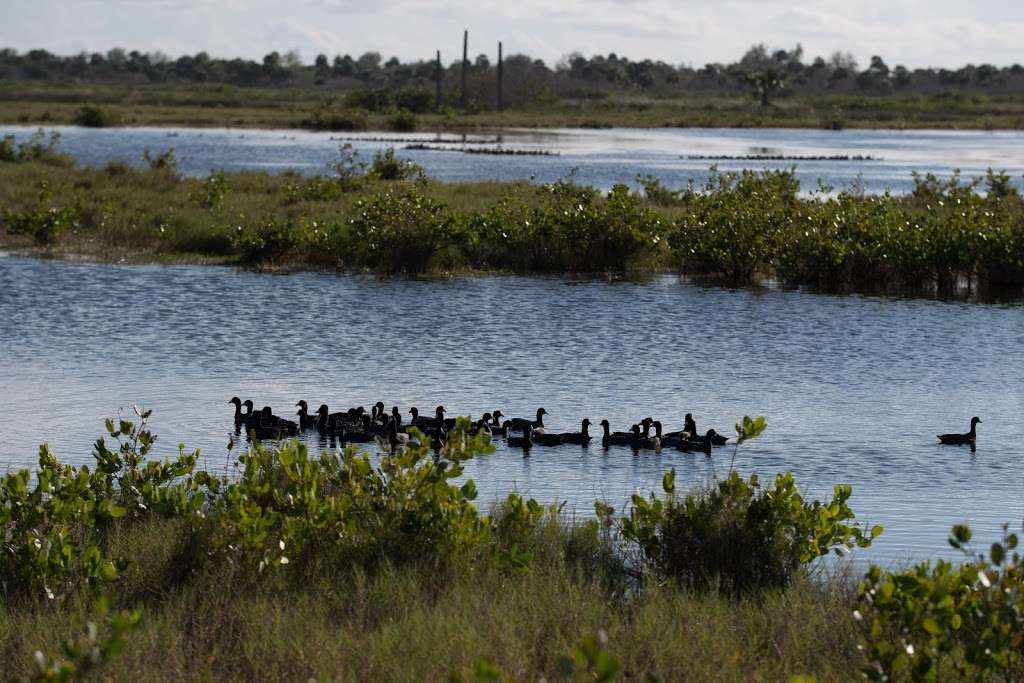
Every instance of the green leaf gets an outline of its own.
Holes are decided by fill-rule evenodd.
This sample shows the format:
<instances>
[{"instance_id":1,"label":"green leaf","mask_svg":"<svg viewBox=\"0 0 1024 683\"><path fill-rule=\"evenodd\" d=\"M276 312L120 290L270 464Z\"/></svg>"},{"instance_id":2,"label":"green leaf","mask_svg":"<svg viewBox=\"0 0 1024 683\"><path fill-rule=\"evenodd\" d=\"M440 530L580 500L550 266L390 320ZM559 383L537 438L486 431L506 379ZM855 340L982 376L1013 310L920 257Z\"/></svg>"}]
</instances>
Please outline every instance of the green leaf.
<instances>
[{"instance_id":1,"label":"green leaf","mask_svg":"<svg viewBox=\"0 0 1024 683\"><path fill-rule=\"evenodd\" d=\"M1005 548L999 543L993 543L991 547L991 562L996 565L1001 565L1005 558Z\"/></svg>"}]
</instances>

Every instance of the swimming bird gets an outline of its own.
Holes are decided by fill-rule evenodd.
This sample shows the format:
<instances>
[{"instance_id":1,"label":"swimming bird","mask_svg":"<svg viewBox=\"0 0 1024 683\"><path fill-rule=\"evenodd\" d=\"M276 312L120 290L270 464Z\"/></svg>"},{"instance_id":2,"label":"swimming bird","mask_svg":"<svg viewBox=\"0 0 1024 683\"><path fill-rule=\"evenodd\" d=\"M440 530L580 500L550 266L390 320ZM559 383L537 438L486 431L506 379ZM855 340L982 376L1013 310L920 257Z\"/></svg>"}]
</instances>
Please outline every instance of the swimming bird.
<instances>
[{"instance_id":1,"label":"swimming bird","mask_svg":"<svg viewBox=\"0 0 1024 683\"><path fill-rule=\"evenodd\" d=\"M315 428L319 425L319 414L309 415L308 410L308 403L304 400L300 400L295 404L299 409L296 414L298 415L300 428L304 430Z\"/></svg>"},{"instance_id":2,"label":"swimming bird","mask_svg":"<svg viewBox=\"0 0 1024 683\"><path fill-rule=\"evenodd\" d=\"M508 446L513 447L521 447L526 453L530 450L533 444L532 439L532 430L529 425L522 427L523 437L509 436L507 442Z\"/></svg>"},{"instance_id":3,"label":"swimming bird","mask_svg":"<svg viewBox=\"0 0 1024 683\"><path fill-rule=\"evenodd\" d=\"M581 431L576 433L570 432L557 434L563 443L570 444L587 445L591 439L588 430L591 423L589 419L583 419L581 423Z\"/></svg>"},{"instance_id":4,"label":"swimming bird","mask_svg":"<svg viewBox=\"0 0 1024 683\"><path fill-rule=\"evenodd\" d=\"M661 448L661 443L660 439L642 435L640 425L633 424L632 429L632 440L629 445L636 450L643 449L651 449L660 452Z\"/></svg>"},{"instance_id":5,"label":"swimming bird","mask_svg":"<svg viewBox=\"0 0 1024 683\"><path fill-rule=\"evenodd\" d=\"M688 440L688 434L684 431L662 434L663 427L661 421L655 420L652 424L655 430L655 438L660 440L662 447L677 448L681 442Z\"/></svg>"},{"instance_id":6,"label":"swimming bird","mask_svg":"<svg viewBox=\"0 0 1024 683\"><path fill-rule=\"evenodd\" d=\"M297 435L299 431L298 424L292 421L273 415L271 407L265 406L257 415L255 424L249 426L249 430L260 440L265 440Z\"/></svg>"},{"instance_id":7,"label":"swimming bird","mask_svg":"<svg viewBox=\"0 0 1024 683\"><path fill-rule=\"evenodd\" d=\"M606 448L612 445L631 445L634 435L632 431L628 432L616 432L612 433L610 430L610 424L607 419L603 419L599 425L603 428L602 445Z\"/></svg>"},{"instance_id":8,"label":"swimming bird","mask_svg":"<svg viewBox=\"0 0 1024 683\"><path fill-rule=\"evenodd\" d=\"M378 435L372 428L372 422L370 416L364 414L362 417L362 424L358 427L350 427L342 425L339 429L338 438L340 442L359 443L367 443L375 440Z\"/></svg>"},{"instance_id":9,"label":"swimming bird","mask_svg":"<svg viewBox=\"0 0 1024 683\"><path fill-rule=\"evenodd\" d=\"M543 418L544 415L548 414L545 409L542 407L537 409L535 421L524 418L512 418L511 421L513 430L522 430L526 425L532 429L544 429Z\"/></svg>"},{"instance_id":10,"label":"swimming bird","mask_svg":"<svg viewBox=\"0 0 1024 683\"><path fill-rule=\"evenodd\" d=\"M557 446L562 444L563 442L561 435L554 433L548 433L540 429L534 429L531 434L531 439L535 444L543 446Z\"/></svg>"},{"instance_id":11,"label":"swimming bird","mask_svg":"<svg viewBox=\"0 0 1024 683\"><path fill-rule=\"evenodd\" d=\"M975 445L976 441L976 425L982 423L981 419L975 416L971 419L969 432L962 434L953 433L938 435L937 437L942 444L951 445Z\"/></svg>"},{"instance_id":12,"label":"swimming bird","mask_svg":"<svg viewBox=\"0 0 1024 683\"><path fill-rule=\"evenodd\" d=\"M246 413L242 413L242 401L236 396L230 399L228 403L236 405L235 406L234 420L236 424L242 424L246 418Z\"/></svg>"},{"instance_id":13,"label":"swimming bird","mask_svg":"<svg viewBox=\"0 0 1024 683\"><path fill-rule=\"evenodd\" d=\"M713 445L716 439L720 437L714 429L709 429L703 437L698 437L681 441L677 446L678 450L689 452L698 451L704 452L707 457L711 455Z\"/></svg>"},{"instance_id":14,"label":"swimming bird","mask_svg":"<svg viewBox=\"0 0 1024 683\"><path fill-rule=\"evenodd\" d=\"M435 410L435 418L420 417L418 409L415 407L410 408L409 412L412 416L410 424L416 426L421 429L430 429L443 427L445 423L444 415L446 411L443 405L439 405Z\"/></svg>"}]
</instances>

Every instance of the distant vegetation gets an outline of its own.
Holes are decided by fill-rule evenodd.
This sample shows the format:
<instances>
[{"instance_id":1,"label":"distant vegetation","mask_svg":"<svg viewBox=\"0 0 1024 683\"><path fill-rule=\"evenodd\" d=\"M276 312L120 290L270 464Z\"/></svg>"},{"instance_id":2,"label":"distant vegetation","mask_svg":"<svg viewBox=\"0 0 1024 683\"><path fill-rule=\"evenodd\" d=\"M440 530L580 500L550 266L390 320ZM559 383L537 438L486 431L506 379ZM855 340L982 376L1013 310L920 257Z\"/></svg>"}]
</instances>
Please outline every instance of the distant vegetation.
<instances>
[{"instance_id":1,"label":"distant vegetation","mask_svg":"<svg viewBox=\"0 0 1024 683\"><path fill-rule=\"evenodd\" d=\"M697 67L615 55L569 55L553 66L519 53L503 59L503 115L497 111L497 68L493 58L480 54L467 62L465 95L462 90L462 61L450 57L441 65L441 103L436 100L436 65L432 59L406 62L371 52L358 56L317 54L313 64L304 64L296 53L270 52L260 60L214 58L204 52L176 57L114 48L106 52L61 56L42 50L0 50L0 120L11 122L74 122L86 125L177 123L191 125L298 126L335 130L493 127L498 126L719 126L1024 128L1024 66L967 65L957 69L891 66L877 54L862 66L849 52L808 59L800 46L779 50L756 44L732 64L712 63Z\"/></svg>"},{"instance_id":2,"label":"distant vegetation","mask_svg":"<svg viewBox=\"0 0 1024 683\"><path fill-rule=\"evenodd\" d=\"M102 168L77 167L41 135L17 146L10 137L0 143L0 202L0 243L106 258L159 259L234 262L257 267L312 267L411 275L462 272L634 273L677 272L706 280L745 285L773 277L783 286L808 286L821 291L891 292L947 296L1020 296L1024 281L1024 201L1006 174L990 171L984 179L915 177L913 192L904 196L865 196L854 187L830 194L819 188L804 195L792 171L714 173L703 187L667 188L654 178L640 177L641 193L620 184L606 194L567 179L553 183L439 183L423 176L422 170L388 149L366 163L344 146L332 174L312 177L245 172L213 172L205 178L181 178L173 151L147 152L143 168L115 161Z\"/></svg>"},{"instance_id":3,"label":"distant vegetation","mask_svg":"<svg viewBox=\"0 0 1024 683\"><path fill-rule=\"evenodd\" d=\"M574 52L552 66L523 54L511 54L504 59L505 103L512 108L527 107L562 99L599 99L627 93L672 97L687 94L731 94L748 92L762 105L781 95L929 93L959 91L992 95L1024 92L1024 66L967 65L960 68L911 68L887 64L882 56L874 55L862 66L852 54L840 52L808 59L800 45L792 49L770 49L761 43L752 47L734 63L710 63L697 67L647 59L635 60L614 54L586 56ZM240 86L320 86L327 90L344 90L347 107L375 111L393 108L424 114L435 107L435 60L405 62L370 51L359 56L319 54L312 64L305 64L296 53L270 52L260 60L214 58L204 52L178 57L113 48L107 52L60 56L38 49L22 53L9 49L0 50L0 79L110 83L137 85L164 83L216 83ZM466 104L469 108L489 109L495 107L496 65L494 58L481 53L468 62ZM452 59L452 54L442 67L444 106L461 106L461 59Z\"/></svg>"}]
</instances>

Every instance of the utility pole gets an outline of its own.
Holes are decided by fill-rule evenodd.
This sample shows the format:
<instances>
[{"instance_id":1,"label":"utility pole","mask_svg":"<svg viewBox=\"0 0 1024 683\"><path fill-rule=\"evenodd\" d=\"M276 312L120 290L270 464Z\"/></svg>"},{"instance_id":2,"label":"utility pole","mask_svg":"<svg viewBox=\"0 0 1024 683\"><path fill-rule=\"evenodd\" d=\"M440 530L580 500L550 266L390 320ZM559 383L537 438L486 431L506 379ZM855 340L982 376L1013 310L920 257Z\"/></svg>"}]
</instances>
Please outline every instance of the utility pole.
<instances>
[{"instance_id":1,"label":"utility pole","mask_svg":"<svg viewBox=\"0 0 1024 683\"><path fill-rule=\"evenodd\" d=\"M503 49L502 42L499 40L498 45L497 80L497 108L500 113L503 109Z\"/></svg>"},{"instance_id":2,"label":"utility pole","mask_svg":"<svg viewBox=\"0 0 1024 683\"><path fill-rule=\"evenodd\" d=\"M468 59L468 30L464 30L463 51L463 55L461 77L461 83L460 106L464 110L466 106L466 93L467 81Z\"/></svg>"},{"instance_id":3,"label":"utility pole","mask_svg":"<svg viewBox=\"0 0 1024 683\"><path fill-rule=\"evenodd\" d=\"M436 108L439 112L442 108L443 103L442 84L443 75L440 50L437 50L436 55L435 77L436 81Z\"/></svg>"}]
</instances>

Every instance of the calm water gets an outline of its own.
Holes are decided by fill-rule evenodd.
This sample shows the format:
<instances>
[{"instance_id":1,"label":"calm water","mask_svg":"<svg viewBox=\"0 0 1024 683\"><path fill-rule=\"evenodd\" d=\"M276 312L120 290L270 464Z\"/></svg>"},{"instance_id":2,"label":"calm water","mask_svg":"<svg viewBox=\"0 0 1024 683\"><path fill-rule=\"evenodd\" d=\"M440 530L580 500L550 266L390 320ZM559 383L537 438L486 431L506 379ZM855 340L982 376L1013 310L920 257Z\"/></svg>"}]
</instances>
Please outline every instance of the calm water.
<instances>
[{"instance_id":1,"label":"calm water","mask_svg":"<svg viewBox=\"0 0 1024 683\"><path fill-rule=\"evenodd\" d=\"M886 535L865 557L893 562L946 552L945 534L952 523L971 521L981 541L994 537L1000 523L1024 518L1024 306L1001 306L700 288L671 277L640 283L502 277L433 282L390 281L319 274L277 276L210 267L138 267L52 262L0 256L0 433L0 464L32 466L38 443L48 439L65 462L86 463L103 419L138 404L152 408L162 454L171 454L179 441L203 450L208 468L222 470L232 421L228 398L237 394L284 413L300 398L338 408L376 402L426 408L442 403L455 412L476 414L499 407L507 414L530 415L542 404L557 429L577 429L580 418L609 418L618 430L650 413L675 428L685 411L694 411L700 425L728 432L738 416L765 414L770 425L764 436L740 447L737 468L766 475L792 468L808 494L825 496L836 481L854 484L853 507L863 519L887 526ZM467 468L487 501L513 490L587 514L595 497L621 506L633 492L657 488L665 467L676 467L683 483L700 484L726 472L731 450L718 449L713 459L671 451L635 456L626 448L535 447L530 458L503 448ZM973 413L982 416L978 451L935 445L934 433L964 429Z\"/></svg>"},{"instance_id":2,"label":"calm water","mask_svg":"<svg viewBox=\"0 0 1024 683\"><path fill-rule=\"evenodd\" d=\"M505 131L501 142L506 149L543 149L558 152L558 156L488 156L446 152L401 150L402 144L370 141L371 133L349 140L364 160L371 160L374 152L394 145L399 155L424 166L430 176L443 180L500 180L533 179L546 183L575 172L579 182L606 189L617 183L634 184L638 174L656 175L671 187L681 187L691 178L702 184L712 163L725 170L796 167L805 191L817 189L819 180L839 190L858 184L868 192L909 192L913 170L947 176L958 167L966 177L983 176L988 166L1009 172L1019 187L1024 169L1024 131L839 131L776 129L612 129L602 130ZM85 164L101 165L117 158L139 164L144 150L159 152L173 147L184 173L198 175L214 170L252 169L276 172L291 170L309 174L323 173L338 156L339 135L301 131L164 128L90 129L56 126L62 137L61 147ZM691 158L748 155L801 157L846 155L872 156L872 161L719 161ZM32 127L0 126L0 135L13 133L21 140L36 130ZM434 134L401 135L428 142Z\"/></svg>"}]
</instances>

